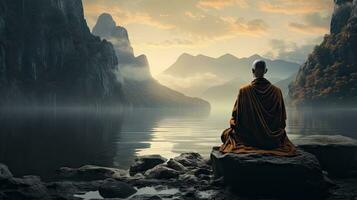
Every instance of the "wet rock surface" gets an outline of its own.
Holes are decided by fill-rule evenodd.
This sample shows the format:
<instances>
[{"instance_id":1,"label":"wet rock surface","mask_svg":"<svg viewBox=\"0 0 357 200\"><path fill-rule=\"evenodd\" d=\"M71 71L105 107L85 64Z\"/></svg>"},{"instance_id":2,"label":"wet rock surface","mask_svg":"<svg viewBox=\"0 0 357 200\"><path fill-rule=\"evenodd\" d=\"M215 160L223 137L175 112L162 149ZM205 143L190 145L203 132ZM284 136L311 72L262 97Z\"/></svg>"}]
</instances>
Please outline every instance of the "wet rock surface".
<instances>
[{"instance_id":1,"label":"wet rock surface","mask_svg":"<svg viewBox=\"0 0 357 200\"><path fill-rule=\"evenodd\" d=\"M107 178L115 178L120 179L121 177L128 176L128 172L125 170L112 168L100 167L91 165L87 165L76 169L65 167L59 168L61 169L56 170L56 175L58 179L71 180L93 181L94 180L103 180Z\"/></svg>"},{"instance_id":2,"label":"wet rock surface","mask_svg":"<svg viewBox=\"0 0 357 200\"><path fill-rule=\"evenodd\" d=\"M297 146L310 153L316 156L324 170L328 171L330 175L335 176L350 176L357 172L357 140L347 137L339 135L324 136L322 135L313 135L309 136L303 136L293 141Z\"/></svg>"},{"instance_id":3,"label":"wet rock surface","mask_svg":"<svg viewBox=\"0 0 357 200\"><path fill-rule=\"evenodd\" d=\"M145 175L150 178L159 179L166 179L177 178L179 176L179 172L173 169L167 167L163 165L159 165L145 172Z\"/></svg>"},{"instance_id":4,"label":"wet rock surface","mask_svg":"<svg viewBox=\"0 0 357 200\"><path fill-rule=\"evenodd\" d=\"M138 191L135 188L128 184L124 182L120 181L116 181L112 179L106 179L102 185L100 185L99 190L100 195L105 198L126 198L132 195Z\"/></svg>"},{"instance_id":5,"label":"wet rock surface","mask_svg":"<svg viewBox=\"0 0 357 200\"><path fill-rule=\"evenodd\" d=\"M129 171L130 175L134 175L137 173L145 172L145 171L154 167L167 161L167 159L159 155L148 155L150 156L145 156L137 157L134 162L134 164L130 167Z\"/></svg>"},{"instance_id":6,"label":"wet rock surface","mask_svg":"<svg viewBox=\"0 0 357 200\"><path fill-rule=\"evenodd\" d=\"M213 159L210 163L197 153L185 153L169 160L157 155L145 156L145 160L157 160L151 163L151 168L147 166L134 175L129 175L129 170L124 170L90 165L79 168L62 168L56 171L56 176L58 180L46 183L36 176L27 176L20 178L15 178L9 175L0 177L0 200L7 199L60 199L67 200L78 199L87 193L94 193L104 198L111 199L149 200L172 199L192 200L197 199L233 200L266 199L279 199L268 195L248 194L237 190L223 178L215 176L214 171L217 175L217 160ZM265 156L239 155L229 155L225 157L231 158L241 157L242 161L238 165L244 174L237 179L237 171L233 171L237 165L228 165L224 168L231 178L235 185L240 185L255 181L251 189L261 191L258 184L266 184L267 188L272 188L277 181L286 181L284 185L271 190L275 193L289 192L289 199L297 198L296 192L306 188L307 186L301 185L302 179L306 178L305 183L310 188L319 190L321 185L328 184L324 179L317 160L310 153L303 153L300 157L288 162L281 158ZM328 200L341 199L354 199L357 195L357 179L334 179L335 186L330 187L329 191L323 190ZM217 158L226 156L219 155L219 152L214 152ZM314 198L320 199L316 196L308 196L304 199ZM5 165L0 165L2 169L6 169ZM136 161L143 160L140 156ZM5 174L12 174L9 170ZM133 166L138 165L135 161ZM304 167L299 166L303 163Z\"/></svg>"},{"instance_id":7,"label":"wet rock surface","mask_svg":"<svg viewBox=\"0 0 357 200\"><path fill-rule=\"evenodd\" d=\"M277 195L280 196L308 197L312 196L317 197L321 197L326 194L329 184L325 179L319 163L315 156L309 153L299 150L297 155L292 157L284 157L256 154L233 154L235 153L222 154L216 147L213 150L211 154L212 166L216 176L219 177L223 177L226 184L230 186L238 193L243 193L249 195L264 195L276 197ZM279 192L276 191L278 187Z\"/></svg>"}]
</instances>

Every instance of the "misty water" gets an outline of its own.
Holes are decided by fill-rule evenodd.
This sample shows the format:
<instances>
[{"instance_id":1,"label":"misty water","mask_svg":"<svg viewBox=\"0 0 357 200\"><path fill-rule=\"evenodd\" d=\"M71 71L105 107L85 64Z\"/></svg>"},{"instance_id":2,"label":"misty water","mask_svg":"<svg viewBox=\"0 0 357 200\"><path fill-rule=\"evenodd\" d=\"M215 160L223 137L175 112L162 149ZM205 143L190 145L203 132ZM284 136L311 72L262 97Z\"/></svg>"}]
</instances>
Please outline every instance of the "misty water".
<instances>
[{"instance_id":1,"label":"misty water","mask_svg":"<svg viewBox=\"0 0 357 200\"><path fill-rule=\"evenodd\" d=\"M137 109L138 110L124 111L98 112L92 111L36 111L0 112L0 163L6 163L16 176L33 174L41 175L43 179L50 179L53 175L55 170L62 166L77 167L88 164L113 167L128 168L136 155L159 154L167 158L175 156L183 152L194 151L208 157L212 146L220 145L220 135L223 129L227 128L231 112L231 109L213 110L210 114L193 111L187 112L182 111ZM288 109L288 125L287 130L289 137L293 140L302 135L325 134L325 135L338 134L357 138L357 109L332 109L302 110Z\"/></svg>"}]
</instances>

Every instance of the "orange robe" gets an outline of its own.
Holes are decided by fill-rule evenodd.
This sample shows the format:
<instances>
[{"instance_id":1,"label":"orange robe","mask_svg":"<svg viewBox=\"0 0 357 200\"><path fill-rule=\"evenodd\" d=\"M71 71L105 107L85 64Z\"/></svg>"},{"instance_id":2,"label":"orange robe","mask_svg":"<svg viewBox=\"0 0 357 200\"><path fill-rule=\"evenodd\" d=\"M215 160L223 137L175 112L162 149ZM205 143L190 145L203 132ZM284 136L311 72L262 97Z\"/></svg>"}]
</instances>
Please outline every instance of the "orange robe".
<instances>
[{"instance_id":1,"label":"orange robe","mask_svg":"<svg viewBox=\"0 0 357 200\"><path fill-rule=\"evenodd\" d=\"M255 153L268 154L282 156L292 156L296 154L296 148L287 137L285 129L286 125L286 112L283 98L281 90L273 85L267 80L264 78L256 78L251 84L240 89L238 97L234 106L230 123L230 128L224 130L221 137L223 144L220 148L220 151L224 153L232 152L237 153Z\"/></svg>"}]
</instances>

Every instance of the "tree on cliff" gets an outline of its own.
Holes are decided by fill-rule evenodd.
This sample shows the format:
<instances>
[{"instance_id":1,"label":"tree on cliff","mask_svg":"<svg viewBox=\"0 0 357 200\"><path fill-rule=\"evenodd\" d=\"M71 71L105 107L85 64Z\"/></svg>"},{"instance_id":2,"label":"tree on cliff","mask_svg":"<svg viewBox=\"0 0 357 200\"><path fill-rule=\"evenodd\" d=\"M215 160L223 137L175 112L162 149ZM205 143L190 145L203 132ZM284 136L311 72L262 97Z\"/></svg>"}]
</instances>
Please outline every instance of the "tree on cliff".
<instances>
[{"instance_id":1,"label":"tree on cliff","mask_svg":"<svg viewBox=\"0 0 357 200\"><path fill-rule=\"evenodd\" d=\"M296 79L289 87L289 94L294 105L311 105L320 104L337 105L356 104L357 96L357 56L356 52L357 46L357 0L335 0L335 8L331 23L331 27L330 34L325 36L321 45L315 47L314 51L309 56L307 60L300 69Z\"/></svg>"}]
</instances>

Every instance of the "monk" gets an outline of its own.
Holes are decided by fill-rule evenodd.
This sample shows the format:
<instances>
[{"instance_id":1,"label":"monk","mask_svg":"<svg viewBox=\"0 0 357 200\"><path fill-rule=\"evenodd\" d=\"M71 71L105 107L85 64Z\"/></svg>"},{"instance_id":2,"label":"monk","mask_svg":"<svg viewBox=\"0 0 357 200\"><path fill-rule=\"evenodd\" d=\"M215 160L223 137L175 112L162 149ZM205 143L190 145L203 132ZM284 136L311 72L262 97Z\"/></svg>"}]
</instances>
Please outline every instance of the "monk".
<instances>
[{"instance_id":1,"label":"monk","mask_svg":"<svg viewBox=\"0 0 357 200\"><path fill-rule=\"evenodd\" d=\"M234 106L230 123L230 128L223 131L221 138L223 144L220 148L221 152L226 153L230 152L237 153L252 153L267 154L279 156L292 156L296 154L296 148L290 141L287 136L285 129L286 125L286 111L281 90L277 87L271 84L264 76L268 72L265 61L258 60L253 63L253 67L252 71L255 78L251 84L243 87L239 90L239 94Z\"/></svg>"}]
</instances>

